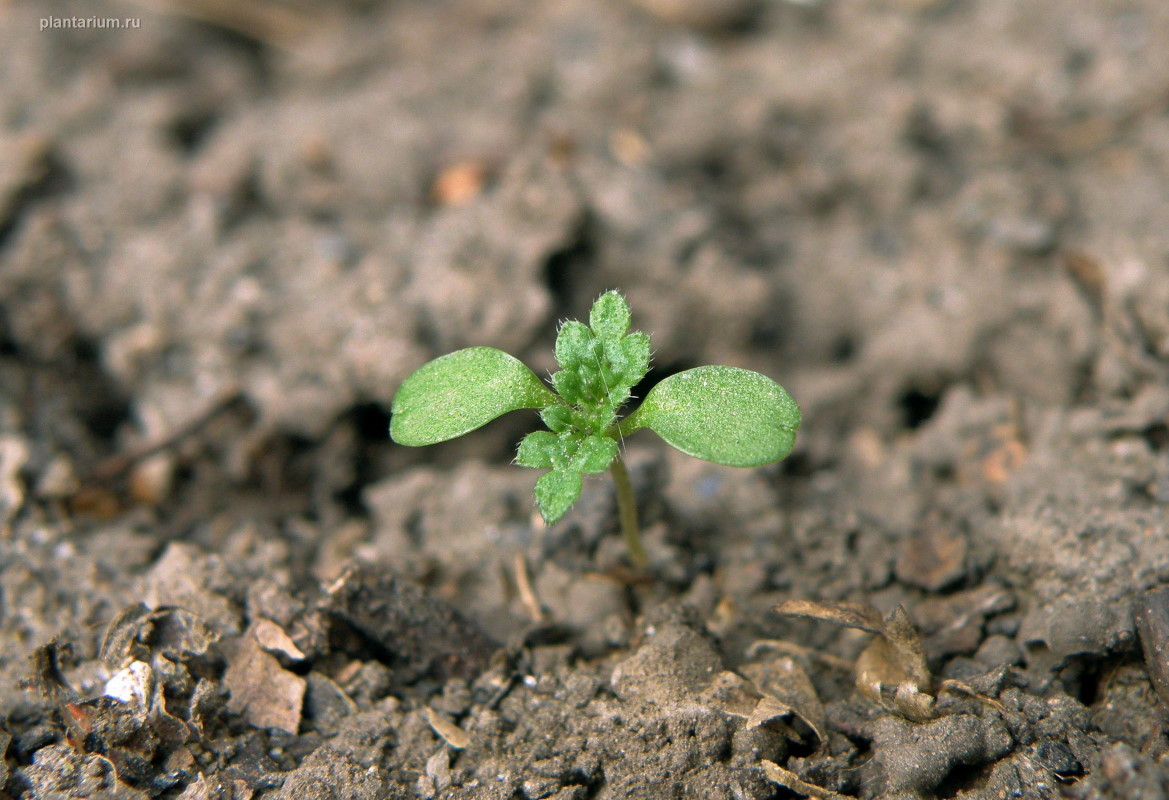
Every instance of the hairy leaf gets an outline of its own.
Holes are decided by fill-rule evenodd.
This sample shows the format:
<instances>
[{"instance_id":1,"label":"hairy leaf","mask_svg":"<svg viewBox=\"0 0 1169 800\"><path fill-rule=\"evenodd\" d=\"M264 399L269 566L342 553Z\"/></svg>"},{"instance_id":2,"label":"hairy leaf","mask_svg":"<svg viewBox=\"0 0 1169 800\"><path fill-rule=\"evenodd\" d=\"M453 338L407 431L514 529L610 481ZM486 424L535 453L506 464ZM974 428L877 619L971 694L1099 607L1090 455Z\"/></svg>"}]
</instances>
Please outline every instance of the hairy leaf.
<instances>
[{"instance_id":1,"label":"hairy leaf","mask_svg":"<svg viewBox=\"0 0 1169 800\"><path fill-rule=\"evenodd\" d=\"M527 408L543 408L556 402L556 398L532 371L520 361L498 349L487 347L473 347L451 353L424 364L403 382L392 403L390 434L395 443L411 446L432 444L455 438L473 430L510 411Z\"/></svg>"},{"instance_id":2,"label":"hairy leaf","mask_svg":"<svg viewBox=\"0 0 1169 800\"><path fill-rule=\"evenodd\" d=\"M535 431L525 436L519 446L517 452L516 463L521 466L534 468L551 469L554 465L554 459L560 454L560 443L558 438L555 434L545 431Z\"/></svg>"},{"instance_id":3,"label":"hairy leaf","mask_svg":"<svg viewBox=\"0 0 1169 800\"><path fill-rule=\"evenodd\" d=\"M579 404L585 400L585 389L577 372L566 369L562 369L552 375L553 384L558 394L566 401L573 404Z\"/></svg>"},{"instance_id":4,"label":"hairy leaf","mask_svg":"<svg viewBox=\"0 0 1169 800\"><path fill-rule=\"evenodd\" d=\"M631 323L631 311L627 302L617 290L611 290L600 295L591 308L589 324L596 336L605 339L617 340L624 336L627 332Z\"/></svg>"},{"instance_id":5,"label":"hairy leaf","mask_svg":"<svg viewBox=\"0 0 1169 800\"><path fill-rule=\"evenodd\" d=\"M620 343L620 350L623 356L622 375L623 382L630 388L641 380L647 373L649 369L651 350L651 344L648 334L638 331L623 338Z\"/></svg>"},{"instance_id":6,"label":"hairy leaf","mask_svg":"<svg viewBox=\"0 0 1169 800\"><path fill-rule=\"evenodd\" d=\"M567 430L573 425L573 412L566 406L557 404L543 409L540 413L541 418L551 431L560 432Z\"/></svg>"},{"instance_id":7,"label":"hairy leaf","mask_svg":"<svg viewBox=\"0 0 1169 800\"><path fill-rule=\"evenodd\" d=\"M643 427L652 429L668 443L688 455L728 466L759 466L780 460L791 452L801 417L798 407L787 391L767 377L752 371L726 366L707 366L693 369L668 377L653 388L639 408L622 423L621 432L626 434Z\"/></svg>"},{"instance_id":8,"label":"hairy leaf","mask_svg":"<svg viewBox=\"0 0 1169 800\"><path fill-rule=\"evenodd\" d=\"M582 363L591 358L591 346L594 338L588 327L579 321L569 320L562 324L557 336L554 353L557 362L564 370L574 370Z\"/></svg>"},{"instance_id":9,"label":"hairy leaf","mask_svg":"<svg viewBox=\"0 0 1169 800\"><path fill-rule=\"evenodd\" d=\"M559 520L577 500L582 490L582 477L580 472L569 469L556 469L541 476L537 481L535 488L536 501L542 516L549 525Z\"/></svg>"},{"instance_id":10,"label":"hairy leaf","mask_svg":"<svg viewBox=\"0 0 1169 800\"><path fill-rule=\"evenodd\" d=\"M617 455L618 446L616 441L606 436L593 434L582 439L572 457L572 468L586 474L597 474L606 470Z\"/></svg>"}]
</instances>

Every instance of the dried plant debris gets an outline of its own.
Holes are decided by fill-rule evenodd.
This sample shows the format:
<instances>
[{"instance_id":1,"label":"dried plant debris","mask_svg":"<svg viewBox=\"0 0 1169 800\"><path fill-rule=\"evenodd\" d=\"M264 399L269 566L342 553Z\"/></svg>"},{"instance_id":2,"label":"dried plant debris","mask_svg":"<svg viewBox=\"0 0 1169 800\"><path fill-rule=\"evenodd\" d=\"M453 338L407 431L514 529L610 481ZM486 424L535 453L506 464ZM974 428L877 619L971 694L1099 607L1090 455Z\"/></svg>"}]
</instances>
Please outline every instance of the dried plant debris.
<instances>
[{"instance_id":1,"label":"dried plant debris","mask_svg":"<svg viewBox=\"0 0 1169 800\"><path fill-rule=\"evenodd\" d=\"M762 695L747 721L747 728L781 725L792 741L817 750L827 742L827 721L823 705L810 679L802 667L791 657L781 657L771 661L746 664L741 669L742 673L752 681Z\"/></svg>"},{"instance_id":2,"label":"dried plant debris","mask_svg":"<svg viewBox=\"0 0 1169 800\"><path fill-rule=\"evenodd\" d=\"M933 717L934 698L930 695L931 677L921 639L903 607L898 606L884 619L878 610L866 604L854 603L823 603L798 599L783 602L774 609L780 614L824 621L872 633L876 636L858 658L855 667L857 688L863 695L902 716L921 723Z\"/></svg>"},{"instance_id":3,"label":"dried plant debris","mask_svg":"<svg viewBox=\"0 0 1169 800\"><path fill-rule=\"evenodd\" d=\"M760 765L769 780L796 794L805 796L819 800L849 800L846 796L812 784L802 779L795 773L769 760L761 760Z\"/></svg>"}]
</instances>

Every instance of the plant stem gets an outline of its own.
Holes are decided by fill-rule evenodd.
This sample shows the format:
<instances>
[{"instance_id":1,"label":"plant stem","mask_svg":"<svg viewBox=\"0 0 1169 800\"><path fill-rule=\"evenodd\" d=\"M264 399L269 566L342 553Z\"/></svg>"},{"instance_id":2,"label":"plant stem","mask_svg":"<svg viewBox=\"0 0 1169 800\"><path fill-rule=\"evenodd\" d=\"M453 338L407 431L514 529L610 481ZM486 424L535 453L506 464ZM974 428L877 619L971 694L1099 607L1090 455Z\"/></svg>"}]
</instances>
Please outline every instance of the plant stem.
<instances>
[{"instance_id":1,"label":"plant stem","mask_svg":"<svg viewBox=\"0 0 1169 800\"><path fill-rule=\"evenodd\" d=\"M649 560L641 540L637 515L636 501L629 475L622 458L619 453L611 464L610 471L615 485L621 529L633 566L643 571L648 566Z\"/></svg>"}]
</instances>

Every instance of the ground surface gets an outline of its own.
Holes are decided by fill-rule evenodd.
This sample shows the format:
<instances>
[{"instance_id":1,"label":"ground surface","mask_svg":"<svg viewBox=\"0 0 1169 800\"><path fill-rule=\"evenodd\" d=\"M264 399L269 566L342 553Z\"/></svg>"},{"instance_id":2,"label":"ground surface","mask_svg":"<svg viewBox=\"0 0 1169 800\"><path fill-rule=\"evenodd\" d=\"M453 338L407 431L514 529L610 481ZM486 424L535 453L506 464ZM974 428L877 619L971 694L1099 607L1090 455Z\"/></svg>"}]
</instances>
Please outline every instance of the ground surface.
<instances>
[{"instance_id":1,"label":"ground surface","mask_svg":"<svg viewBox=\"0 0 1169 800\"><path fill-rule=\"evenodd\" d=\"M489 798L1164 797L1169 790L1165 711L1169 690L1169 489L1169 37L1169 6L1161 0L820 0L618 0L281 3L116 4L11 0L0 7L0 796L19 798ZM474 343L501 347L548 371L556 320L586 315L592 297L620 286L655 343L655 379L698 363L733 363L775 376L801 402L806 420L795 454L781 465L744 472L685 459L644 433L626 442L654 563L646 576L626 569L608 483L591 479L577 509L550 529L532 514L533 471L508 466L515 440L536 421L519 413L458 442L417 451L387 441L388 406L399 381L428 358ZM772 610L790 601L868 605L801 609L891 631L889 637ZM140 20L126 30L55 28L51 19L98 15ZM913 655L898 604L920 632L928 676Z\"/></svg>"}]
</instances>

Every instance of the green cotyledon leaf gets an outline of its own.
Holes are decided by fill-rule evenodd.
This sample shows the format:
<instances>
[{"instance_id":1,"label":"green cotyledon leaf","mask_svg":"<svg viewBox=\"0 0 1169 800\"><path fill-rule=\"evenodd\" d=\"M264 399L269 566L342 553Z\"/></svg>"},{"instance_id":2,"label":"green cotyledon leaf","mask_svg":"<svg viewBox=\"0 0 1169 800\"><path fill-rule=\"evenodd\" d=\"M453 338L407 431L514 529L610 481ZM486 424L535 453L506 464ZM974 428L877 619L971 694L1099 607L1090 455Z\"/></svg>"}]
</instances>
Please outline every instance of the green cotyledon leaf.
<instances>
[{"instance_id":1,"label":"green cotyledon leaf","mask_svg":"<svg viewBox=\"0 0 1169 800\"><path fill-rule=\"evenodd\" d=\"M403 381L392 402L390 431L391 439L402 445L419 446L446 441L467 433L510 411L527 408L540 409L558 402L556 397L527 366L505 352L489 347L471 347L442 356L423 365Z\"/></svg>"},{"instance_id":2,"label":"green cotyledon leaf","mask_svg":"<svg viewBox=\"0 0 1169 800\"><path fill-rule=\"evenodd\" d=\"M678 373L663 380L652 389L637 410L621 422L620 433L627 434L644 427L653 430L670 445L691 456L729 466L754 467L781 460L792 451L801 418L799 408L786 390L769 378L753 371L727 366L704 366Z\"/></svg>"}]
</instances>

